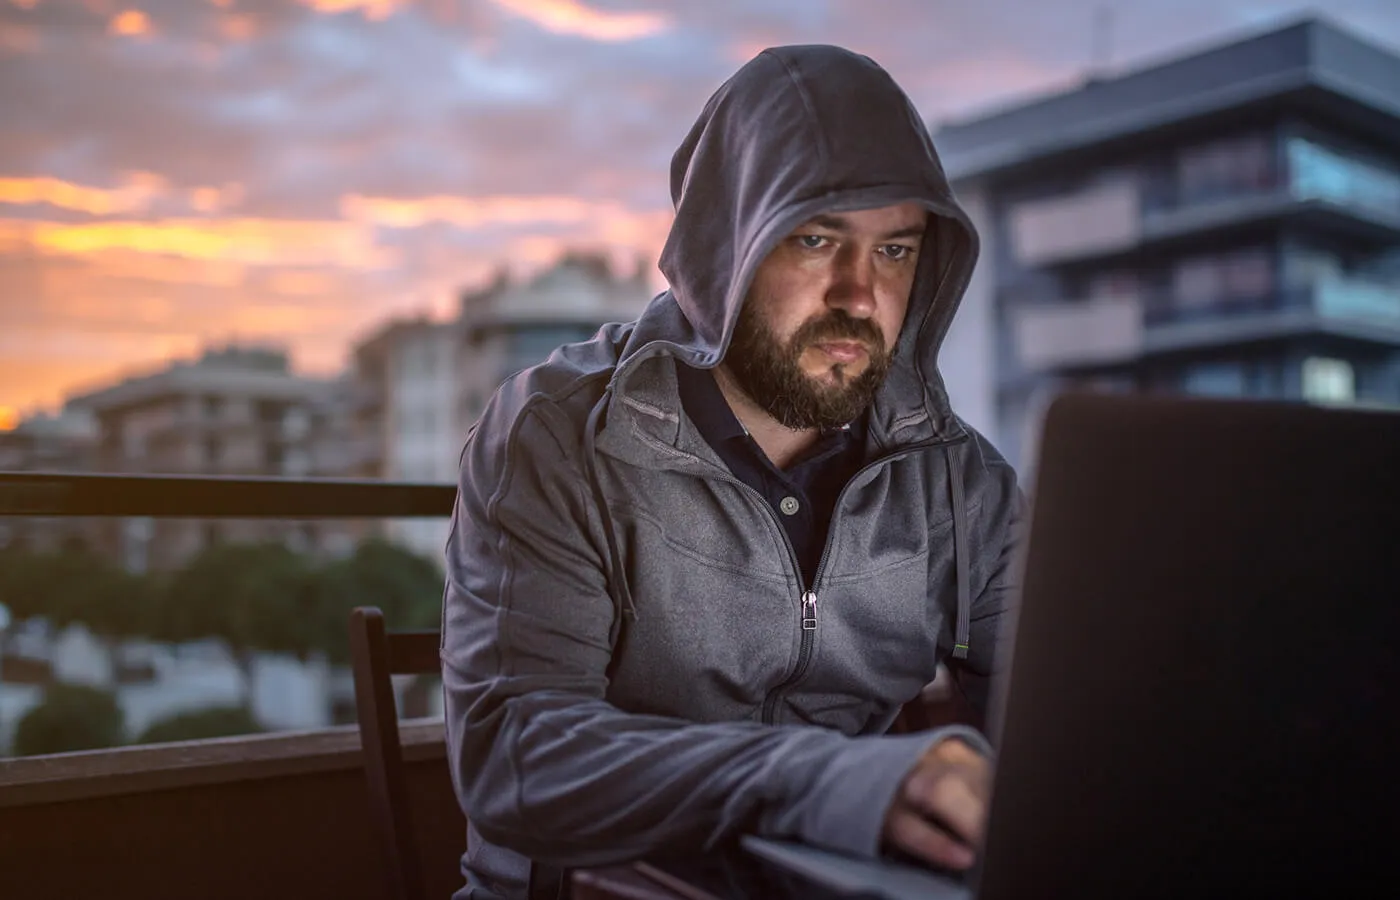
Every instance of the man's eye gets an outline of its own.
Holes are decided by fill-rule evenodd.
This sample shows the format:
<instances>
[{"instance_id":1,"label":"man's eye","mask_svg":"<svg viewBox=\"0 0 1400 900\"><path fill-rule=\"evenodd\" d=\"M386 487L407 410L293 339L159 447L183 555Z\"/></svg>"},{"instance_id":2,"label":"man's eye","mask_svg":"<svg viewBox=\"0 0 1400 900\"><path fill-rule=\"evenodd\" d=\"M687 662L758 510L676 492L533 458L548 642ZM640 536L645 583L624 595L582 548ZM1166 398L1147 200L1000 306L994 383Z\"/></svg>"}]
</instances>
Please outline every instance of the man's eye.
<instances>
[{"instance_id":1,"label":"man's eye","mask_svg":"<svg viewBox=\"0 0 1400 900\"><path fill-rule=\"evenodd\" d=\"M794 238L799 245L805 249L819 249L823 247L828 243L828 239L820 235L809 234L805 235L799 235Z\"/></svg>"},{"instance_id":2,"label":"man's eye","mask_svg":"<svg viewBox=\"0 0 1400 900\"><path fill-rule=\"evenodd\" d=\"M910 258L914 254L914 249L908 246L891 244L893 245L886 245L883 249L884 254L892 260L898 261Z\"/></svg>"}]
</instances>

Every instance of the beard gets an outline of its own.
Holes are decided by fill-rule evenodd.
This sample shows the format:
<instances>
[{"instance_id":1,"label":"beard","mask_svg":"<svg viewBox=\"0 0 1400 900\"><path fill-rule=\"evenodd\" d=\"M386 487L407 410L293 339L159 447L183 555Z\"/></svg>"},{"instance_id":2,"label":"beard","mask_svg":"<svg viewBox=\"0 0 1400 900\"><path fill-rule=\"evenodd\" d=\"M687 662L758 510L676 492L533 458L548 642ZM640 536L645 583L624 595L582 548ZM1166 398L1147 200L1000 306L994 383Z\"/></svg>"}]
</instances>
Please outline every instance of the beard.
<instances>
[{"instance_id":1,"label":"beard","mask_svg":"<svg viewBox=\"0 0 1400 900\"><path fill-rule=\"evenodd\" d=\"M796 430L837 428L856 420L869 406L888 373L894 354L886 349L882 332L872 320L854 318L839 309L804 322L786 343L779 338L750 302L742 306L725 364L740 388L757 404L783 426ZM831 366L824 380L803 372L800 361L804 353L819 343L834 340L857 340L866 344L866 367L853 375L843 363Z\"/></svg>"}]
</instances>

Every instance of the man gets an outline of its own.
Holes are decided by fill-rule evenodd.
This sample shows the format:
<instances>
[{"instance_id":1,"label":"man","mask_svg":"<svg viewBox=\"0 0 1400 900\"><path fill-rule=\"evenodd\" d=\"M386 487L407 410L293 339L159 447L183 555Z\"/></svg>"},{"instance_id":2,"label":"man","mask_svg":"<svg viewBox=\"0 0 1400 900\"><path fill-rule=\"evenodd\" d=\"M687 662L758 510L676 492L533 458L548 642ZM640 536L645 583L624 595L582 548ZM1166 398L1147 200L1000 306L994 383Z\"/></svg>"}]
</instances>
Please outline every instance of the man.
<instances>
[{"instance_id":1,"label":"man","mask_svg":"<svg viewBox=\"0 0 1400 900\"><path fill-rule=\"evenodd\" d=\"M1013 472L987 442L955 416L934 363L974 264L978 239L951 194L920 116L888 75L870 60L832 46L766 50L716 92L674 158L671 180L677 215L659 264L670 285L633 324L607 326L590 343L568 346L502 385L467 441L447 558L443 661L450 767L470 827L464 898L554 896L564 869L718 846L745 832L784 837L863 856L898 850L949 868L969 867L981 834L989 781L985 739L965 725L914 734L887 735L901 705L916 699L944 659L963 677L988 677L1008 593L1011 532L1021 503Z\"/></svg>"}]
</instances>

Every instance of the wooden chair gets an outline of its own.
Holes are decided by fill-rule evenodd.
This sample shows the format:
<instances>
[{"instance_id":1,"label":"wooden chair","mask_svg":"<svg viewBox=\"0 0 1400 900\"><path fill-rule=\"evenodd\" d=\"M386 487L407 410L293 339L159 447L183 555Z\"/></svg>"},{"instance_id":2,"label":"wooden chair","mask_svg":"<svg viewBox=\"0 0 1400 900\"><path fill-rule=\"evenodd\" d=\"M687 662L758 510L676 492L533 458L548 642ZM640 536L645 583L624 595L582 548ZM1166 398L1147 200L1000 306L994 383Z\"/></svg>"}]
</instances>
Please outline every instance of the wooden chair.
<instances>
[{"instance_id":1,"label":"wooden chair","mask_svg":"<svg viewBox=\"0 0 1400 900\"><path fill-rule=\"evenodd\" d=\"M388 885L388 896L394 900L426 900L424 882L410 814L396 703L390 676L401 674L431 674L440 673L440 637L438 631L387 632L382 611L374 607L356 607L350 614L350 645L358 724L365 766L372 825L382 852Z\"/></svg>"}]
</instances>

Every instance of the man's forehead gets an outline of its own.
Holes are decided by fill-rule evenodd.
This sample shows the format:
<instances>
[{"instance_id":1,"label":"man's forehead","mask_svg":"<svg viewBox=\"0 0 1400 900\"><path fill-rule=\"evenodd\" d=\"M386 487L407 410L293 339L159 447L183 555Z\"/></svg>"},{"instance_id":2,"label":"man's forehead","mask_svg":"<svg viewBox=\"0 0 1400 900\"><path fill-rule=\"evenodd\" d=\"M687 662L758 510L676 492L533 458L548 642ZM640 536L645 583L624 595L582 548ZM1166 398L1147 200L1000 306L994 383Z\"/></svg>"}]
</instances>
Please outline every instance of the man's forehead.
<instances>
[{"instance_id":1,"label":"man's forehead","mask_svg":"<svg viewBox=\"0 0 1400 900\"><path fill-rule=\"evenodd\" d=\"M920 205L910 203L867 210L821 213L804 222L800 228L815 228L842 233L870 233L885 237L921 236L927 224L929 213Z\"/></svg>"}]
</instances>

